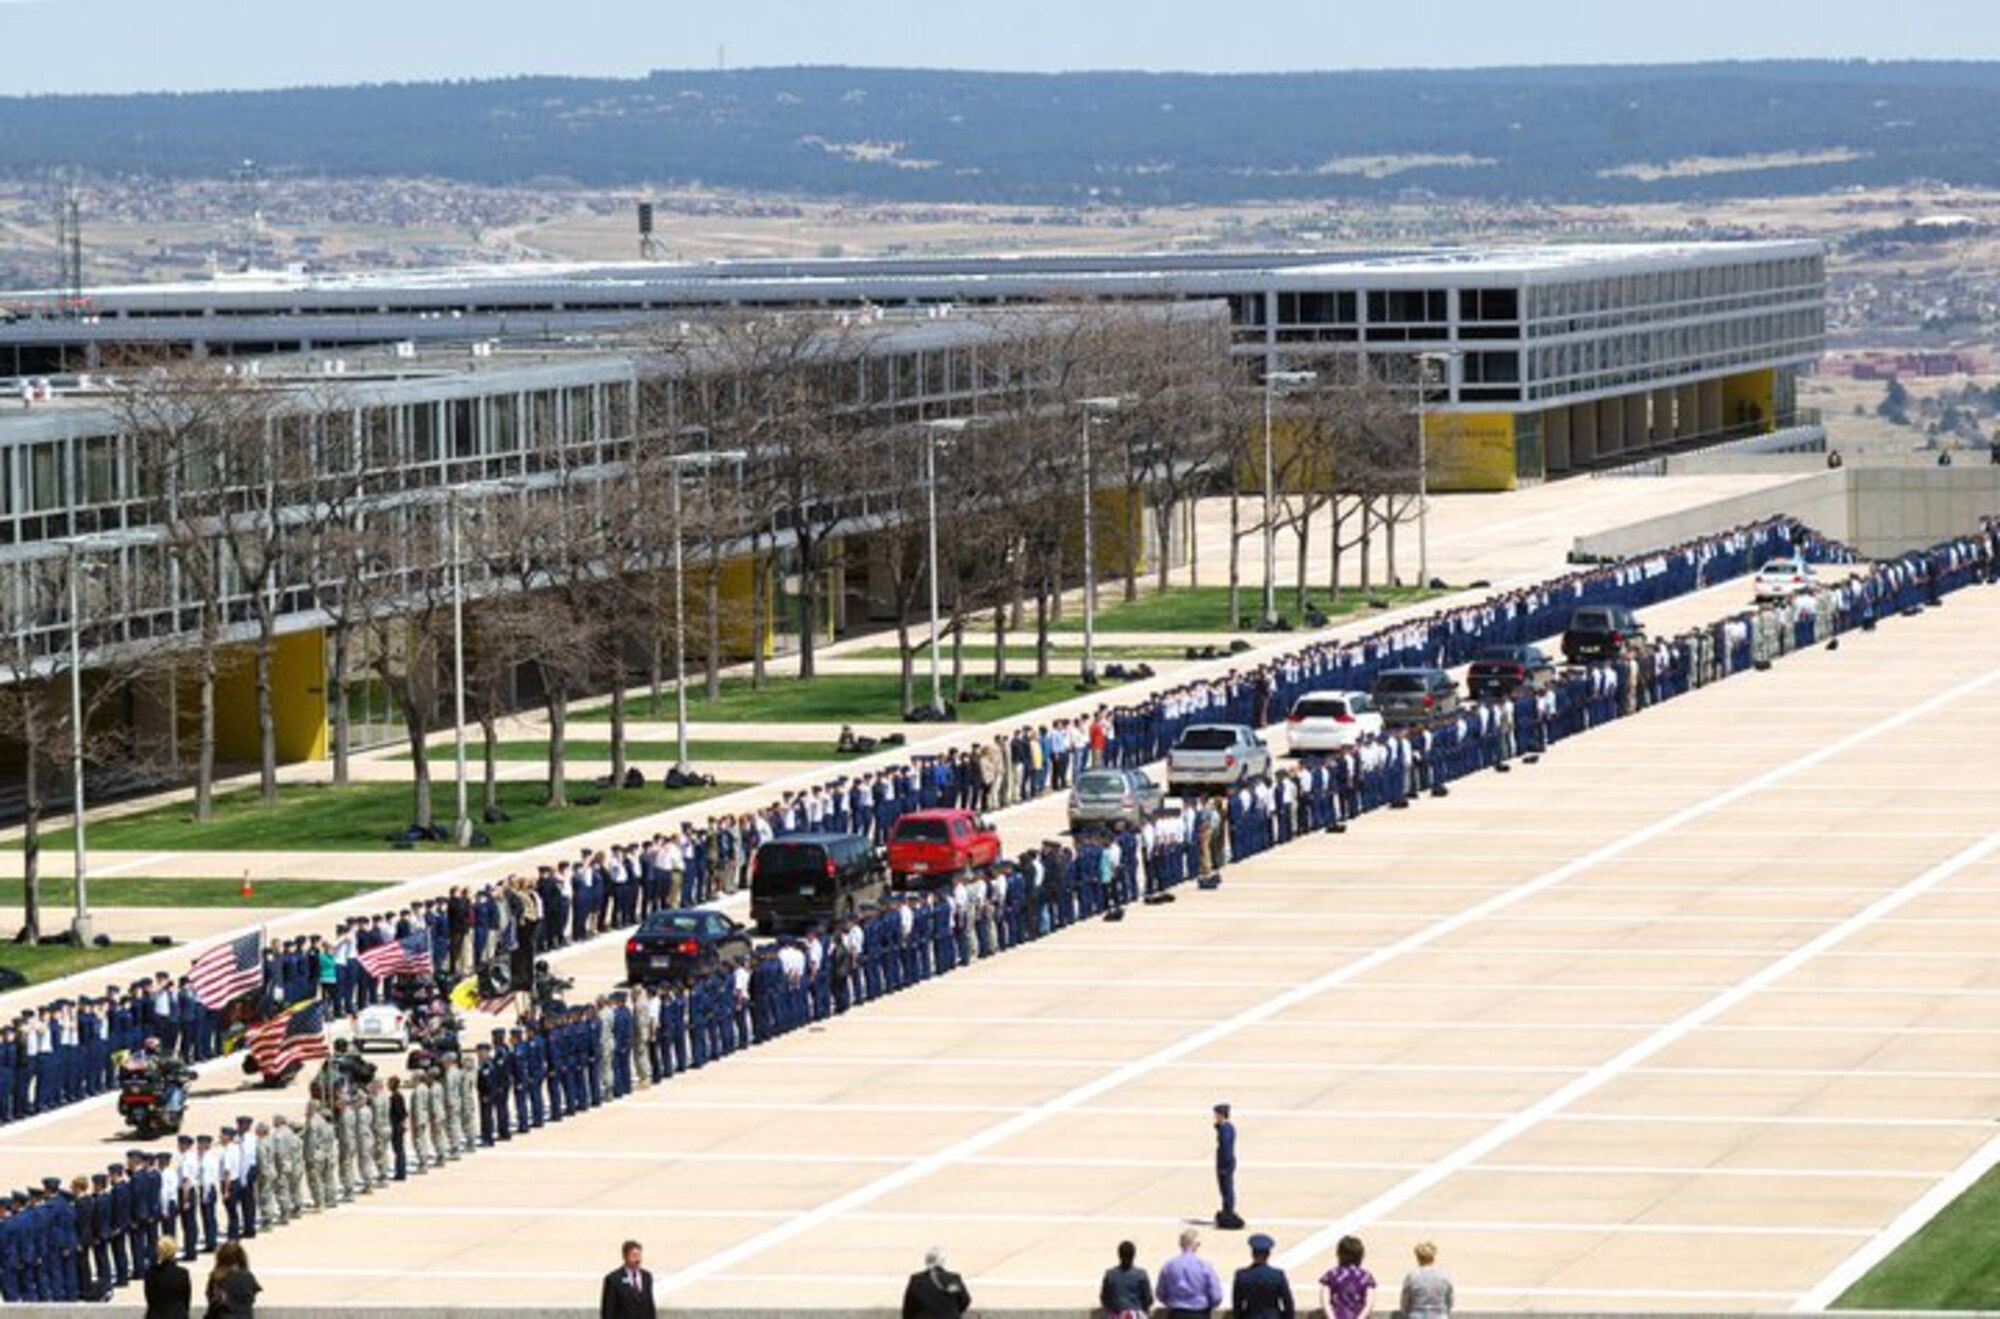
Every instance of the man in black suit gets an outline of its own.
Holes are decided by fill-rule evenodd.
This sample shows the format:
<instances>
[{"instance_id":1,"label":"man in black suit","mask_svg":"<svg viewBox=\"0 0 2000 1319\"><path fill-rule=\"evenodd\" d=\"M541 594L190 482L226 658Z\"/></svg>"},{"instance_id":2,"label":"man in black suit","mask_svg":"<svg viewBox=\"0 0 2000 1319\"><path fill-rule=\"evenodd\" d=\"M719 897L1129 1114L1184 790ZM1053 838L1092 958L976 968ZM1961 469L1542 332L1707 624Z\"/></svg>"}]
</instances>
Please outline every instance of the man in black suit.
<instances>
[{"instance_id":1,"label":"man in black suit","mask_svg":"<svg viewBox=\"0 0 2000 1319\"><path fill-rule=\"evenodd\" d=\"M641 1267L643 1251L640 1243L628 1240L622 1246L623 1267L606 1275L603 1284L600 1306L600 1319L656 1319L652 1274Z\"/></svg>"}]
</instances>

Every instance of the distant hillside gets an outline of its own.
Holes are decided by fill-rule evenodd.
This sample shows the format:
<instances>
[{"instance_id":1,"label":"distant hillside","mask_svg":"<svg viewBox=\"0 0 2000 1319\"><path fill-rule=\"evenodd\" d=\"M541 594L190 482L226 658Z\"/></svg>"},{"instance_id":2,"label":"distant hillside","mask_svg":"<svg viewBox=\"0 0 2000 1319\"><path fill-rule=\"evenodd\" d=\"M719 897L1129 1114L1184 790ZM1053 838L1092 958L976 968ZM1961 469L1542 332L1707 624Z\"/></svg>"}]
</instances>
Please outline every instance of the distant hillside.
<instances>
[{"instance_id":1,"label":"distant hillside","mask_svg":"<svg viewBox=\"0 0 2000 1319\"><path fill-rule=\"evenodd\" d=\"M1022 203L1176 203L1392 194L1416 187L1447 195L1610 201L1788 193L1925 180L2000 187L1992 125L2000 121L2000 64L1781 63L1219 76L1123 73L1035 75L823 68L658 72L640 80L552 78L179 95L0 98L0 174L20 176L72 164L100 176L219 177L247 157L269 174L436 176L492 185L563 179L590 186L686 184L828 196Z\"/></svg>"}]
</instances>

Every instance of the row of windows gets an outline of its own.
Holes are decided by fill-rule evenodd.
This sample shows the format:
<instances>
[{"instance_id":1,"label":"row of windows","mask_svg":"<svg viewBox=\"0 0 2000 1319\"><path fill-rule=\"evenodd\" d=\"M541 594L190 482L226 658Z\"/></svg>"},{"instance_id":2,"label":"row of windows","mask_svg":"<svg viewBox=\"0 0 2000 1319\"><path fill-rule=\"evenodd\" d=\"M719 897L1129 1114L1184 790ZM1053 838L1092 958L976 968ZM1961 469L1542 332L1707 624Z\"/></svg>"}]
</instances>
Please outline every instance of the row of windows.
<instances>
[{"instance_id":1,"label":"row of windows","mask_svg":"<svg viewBox=\"0 0 2000 1319\"><path fill-rule=\"evenodd\" d=\"M1544 399L1636 385L1654 385L1668 379L1812 355L1821 349L1824 333L1823 312L1778 313L1718 324L1630 334L1534 351L1531 398Z\"/></svg>"}]
</instances>

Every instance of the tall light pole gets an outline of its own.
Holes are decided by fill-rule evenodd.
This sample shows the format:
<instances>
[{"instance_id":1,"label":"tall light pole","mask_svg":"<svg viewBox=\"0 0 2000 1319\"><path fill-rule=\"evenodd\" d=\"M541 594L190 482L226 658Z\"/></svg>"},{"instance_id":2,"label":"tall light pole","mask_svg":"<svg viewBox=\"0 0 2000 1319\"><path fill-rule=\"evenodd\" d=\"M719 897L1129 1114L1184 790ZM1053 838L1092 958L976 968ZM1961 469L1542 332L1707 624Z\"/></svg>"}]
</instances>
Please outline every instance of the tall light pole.
<instances>
[{"instance_id":1,"label":"tall light pole","mask_svg":"<svg viewBox=\"0 0 2000 1319\"><path fill-rule=\"evenodd\" d=\"M718 451L676 455L666 459L671 471L671 510L673 538L674 611L677 771L684 775L690 771L688 716L686 693L685 594L682 476L682 468L706 467L721 462L742 463L748 457L744 451Z\"/></svg>"},{"instance_id":2,"label":"tall light pole","mask_svg":"<svg viewBox=\"0 0 2000 1319\"><path fill-rule=\"evenodd\" d=\"M447 491L453 613L453 634L455 706L455 818L453 834L455 844L462 848L471 845L472 833L468 802L463 597L463 572L461 542L461 501L464 487L454 486Z\"/></svg>"},{"instance_id":3,"label":"tall light pole","mask_svg":"<svg viewBox=\"0 0 2000 1319\"><path fill-rule=\"evenodd\" d=\"M1276 625L1275 566L1275 510L1274 399L1281 390L1312 385L1318 377L1315 371L1274 371L1266 371L1264 379L1263 440L1263 557L1264 561L1263 622L1267 629Z\"/></svg>"},{"instance_id":4,"label":"tall light pole","mask_svg":"<svg viewBox=\"0 0 2000 1319\"><path fill-rule=\"evenodd\" d=\"M1433 378L1433 368L1444 368L1440 380L1449 392L1451 363L1460 355L1456 352L1432 352L1418 355L1417 403L1416 408L1418 440L1419 511L1419 589L1427 589L1430 578L1428 570L1428 445L1427 430L1428 394Z\"/></svg>"},{"instance_id":5,"label":"tall light pole","mask_svg":"<svg viewBox=\"0 0 2000 1319\"><path fill-rule=\"evenodd\" d=\"M932 711L941 719L944 714L941 686L939 568L936 455L940 431L948 437L964 431L971 423L971 418L943 418L925 422L928 526L929 626L929 658Z\"/></svg>"},{"instance_id":6,"label":"tall light pole","mask_svg":"<svg viewBox=\"0 0 2000 1319\"><path fill-rule=\"evenodd\" d=\"M70 658L71 748L73 783L74 878L75 910L72 932L77 947L88 946L92 933L87 894L88 860L86 833L86 811L80 629L81 603L80 581L82 566L80 555L84 547L80 538L67 541L67 576Z\"/></svg>"},{"instance_id":7,"label":"tall light pole","mask_svg":"<svg viewBox=\"0 0 2000 1319\"><path fill-rule=\"evenodd\" d=\"M1097 416L1114 412L1121 406L1122 400L1116 396L1084 398L1081 402L1082 412L1083 547L1085 576L1084 599L1084 655L1080 680L1088 686L1096 683L1095 649L1096 571L1094 529L1095 518L1091 431L1093 421Z\"/></svg>"}]
</instances>

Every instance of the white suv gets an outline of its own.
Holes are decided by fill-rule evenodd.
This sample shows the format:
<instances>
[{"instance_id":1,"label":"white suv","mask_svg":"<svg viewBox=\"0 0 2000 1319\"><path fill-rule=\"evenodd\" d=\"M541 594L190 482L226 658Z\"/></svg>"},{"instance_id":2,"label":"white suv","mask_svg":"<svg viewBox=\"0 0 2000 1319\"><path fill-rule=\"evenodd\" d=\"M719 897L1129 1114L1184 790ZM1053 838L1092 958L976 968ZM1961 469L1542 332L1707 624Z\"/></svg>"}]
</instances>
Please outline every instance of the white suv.
<instances>
[{"instance_id":1,"label":"white suv","mask_svg":"<svg viewBox=\"0 0 2000 1319\"><path fill-rule=\"evenodd\" d=\"M1292 754L1337 751L1353 745L1363 736L1383 732L1383 720L1368 693L1357 691L1317 691L1303 694L1296 701L1287 719L1287 746Z\"/></svg>"}]
</instances>

